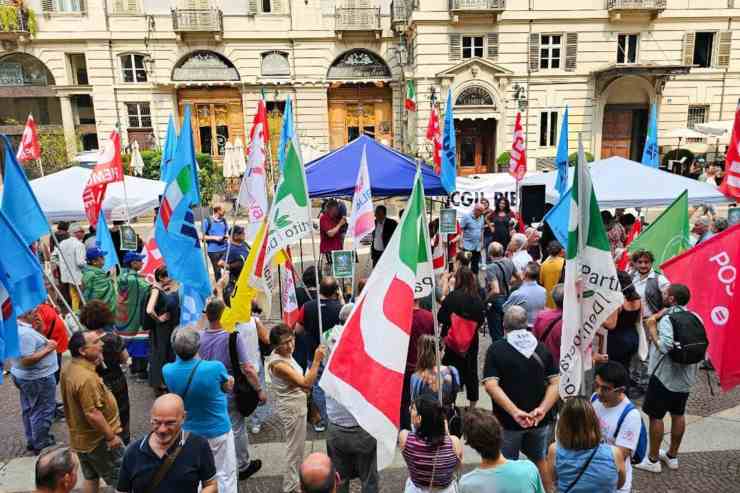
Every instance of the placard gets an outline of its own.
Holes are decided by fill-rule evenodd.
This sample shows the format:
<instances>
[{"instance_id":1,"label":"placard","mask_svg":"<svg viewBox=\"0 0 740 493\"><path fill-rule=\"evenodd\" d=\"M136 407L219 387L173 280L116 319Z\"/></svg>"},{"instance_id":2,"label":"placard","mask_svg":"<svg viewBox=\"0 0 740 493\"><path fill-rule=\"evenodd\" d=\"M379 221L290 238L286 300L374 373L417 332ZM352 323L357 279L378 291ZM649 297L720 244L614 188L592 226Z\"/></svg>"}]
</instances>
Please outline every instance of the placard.
<instances>
[{"instance_id":1,"label":"placard","mask_svg":"<svg viewBox=\"0 0 740 493\"><path fill-rule=\"evenodd\" d=\"M123 251L138 251L138 245L137 236L135 230L129 225L119 225L120 243L120 249Z\"/></svg>"},{"instance_id":2,"label":"placard","mask_svg":"<svg viewBox=\"0 0 740 493\"><path fill-rule=\"evenodd\" d=\"M740 207L733 207L728 209L728 223L730 226L736 224L740 223Z\"/></svg>"},{"instance_id":3,"label":"placard","mask_svg":"<svg viewBox=\"0 0 740 493\"><path fill-rule=\"evenodd\" d=\"M450 208L440 210L439 232L442 234L455 234L457 230L456 224L457 220L457 210Z\"/></svg>"},{"instance_id":4,"label":"placard","mask_svg":"<svg viewBox=\"0 0 740 493\"><path fill-rule=\"evenodd\" d=\"M351 250L336 250L332 252L332 273L335 278L352 278L354 267L354 252Z\"/></svg>"}]
</instances>

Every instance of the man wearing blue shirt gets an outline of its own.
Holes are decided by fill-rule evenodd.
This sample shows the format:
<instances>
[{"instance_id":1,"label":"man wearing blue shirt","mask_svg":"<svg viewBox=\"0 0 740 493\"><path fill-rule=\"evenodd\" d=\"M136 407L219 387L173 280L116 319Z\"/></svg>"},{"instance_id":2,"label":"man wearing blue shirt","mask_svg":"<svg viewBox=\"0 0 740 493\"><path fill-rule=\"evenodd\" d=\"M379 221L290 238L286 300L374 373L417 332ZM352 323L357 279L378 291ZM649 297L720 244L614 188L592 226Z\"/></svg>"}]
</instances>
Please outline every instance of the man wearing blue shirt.
<instances>
[{"instance_id":1,"label":"man wearing blue shirt","mask_svg":"<svg viewBox=\"0 0 740 493\"><path fill-rule=\"evenodd\" d=\"M48 340L31 326L31 322L41 328L40 320L35 320L36 315L31 312L17 318L20 357L15 362L10 371L15 385L19 389L23 423L27 442L27 449L37 454L46 447L54 444L54 440L49 431L54 417L56 406L55 394L56 382L54 375L58 368L58 363L56 353L56 341Z\"/></svg>"},{"instance_id":2,"label":"man wearing blue shirt","mask_svg":"<svg viewBox=\"0 0 740 493\"><path fill-rule=\"evenodd\" d=\"M229 227L224 217L225 213L222 205L215 205L213 208L213 215L204 221L204 234L203 239L206 243L208 256L213 268L216 281L220 280L221 274L219 264L227 248L228 234Z\"/></svg>"},{"instance_id":3,"label":"man wearing blue shirt","mask_svg":"<svg viewBox=\"0 0 740 493\"><path fill-rule=\"evenodd\" d=\"M482 238L484 222L483 213L484 208L480 203L476 203L471 213L462 216L460 223L463 237L462 248L465 251L470 253L471 269L477 276L479 269L479 265L481 257Z\"/></svg>"}]
</instances>

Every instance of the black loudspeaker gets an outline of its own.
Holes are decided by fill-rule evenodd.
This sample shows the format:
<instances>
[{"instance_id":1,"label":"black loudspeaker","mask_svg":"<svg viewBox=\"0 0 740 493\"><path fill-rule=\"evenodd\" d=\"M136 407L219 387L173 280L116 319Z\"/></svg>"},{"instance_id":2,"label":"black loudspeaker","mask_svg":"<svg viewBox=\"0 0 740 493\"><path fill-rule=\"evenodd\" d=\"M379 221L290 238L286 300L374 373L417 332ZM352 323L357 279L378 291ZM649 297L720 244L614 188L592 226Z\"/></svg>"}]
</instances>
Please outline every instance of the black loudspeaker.
<instances>
[{"instance_id":1,"label":"black loudspeaker","mask_svg":"<svg viewBox=\"0 0 740 493\"><path fill-rule=\"evenodd\" d=\"M524 223L528 225L536 222L538 223L542 222L545 212L545 185L528 185L520 187L520 194L521 214Z\"/></svg>"}]
</instances>

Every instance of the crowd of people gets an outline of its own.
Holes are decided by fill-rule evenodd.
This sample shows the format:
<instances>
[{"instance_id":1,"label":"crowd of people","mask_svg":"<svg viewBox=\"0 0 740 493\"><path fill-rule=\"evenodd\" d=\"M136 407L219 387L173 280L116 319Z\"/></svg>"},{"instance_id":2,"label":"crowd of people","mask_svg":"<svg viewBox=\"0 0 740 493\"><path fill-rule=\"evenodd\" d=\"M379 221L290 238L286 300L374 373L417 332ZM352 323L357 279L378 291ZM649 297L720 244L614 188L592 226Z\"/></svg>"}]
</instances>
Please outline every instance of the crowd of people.
<instances>
[{"instance_id":1,"label":"crowd of people","mask_svg":"<svg viewBox=\"0 0 740 493\"><path fill-rule=\"evenodd\" d=\"M101 478L119 491L133 493L176 490L236 493L239 484L260 471L263 462L250 453L249 433L258 434L267 415L275 415L285 444L282 492L348 492L350 479L359 479L363 493L379 492L375 440L343 405L325 394L318 385L327 359L353 307L335 278L312 266L305 270L296 290L300 309L295 323L267 326L260 318L260 306L252 305L252 319L227 332L220 320L248 252L241 226L228 227L221 208L215 208L204 237L217 281L200 326L181 327L179 287L162 266L151 281L140 275L143 256L135 251L120 251L121 269L115 279L101 269L105 251L86 243L81 226L60 224L50 258L65 301L78 315L81 330L69 330L53 304L44 304L18 318L21 355L10 371L19 390L28 450L39 456L36 474L38 490L70 491L80 469L86 493L98 492ZM415 300L401 400L398 447L408 469L405 492L513 493L631 491L633 466L658 474L663 466L676 470L688 395L696 378L697 364L681 364L666 356L674 345L674 334L702 322L686 308L691 295L685 286L671 283L654 270L654 256L647 250L633 252L628 270L617 273L625 302L602 326L593 348L593 367L581 396L562 402L558 395L560 347L563 319L565 251L547 232L522 227L504 198L492 210L484 200L460 219L460 231L446 242L455 248L432 296ZM131 437L128 378L147 382L156 396L150 417L151 431L142 437ZM342 244L345 221L338 202L329 200L318 222L324 255ZM382 255L397 223L378 205L371 247L373 266ZM634 217L622 212L602 215L616 261L623 252L625 230ZM328 453L303 457L308 426L325 435ZM478 467L460 477L464 442L482 457ZM70 437L68 448L56 444L50 425L64 416ZM661 450L664 415L671 414L670 449ZM647 428L632 400L644 397L642 408L650 419ZM491 403L492 413L479 408L481 386ZM706 240L703 215L694 230L698 241ZM479 367L480 338L491 338ZM641 337L650 348L648 358L640 358ZM62 353L68 350L71 358L62 365ZM435 319L439 323L441 339L435 337ZM58 384L63 402L54 400Z\"/></svg>"}]
</instances>

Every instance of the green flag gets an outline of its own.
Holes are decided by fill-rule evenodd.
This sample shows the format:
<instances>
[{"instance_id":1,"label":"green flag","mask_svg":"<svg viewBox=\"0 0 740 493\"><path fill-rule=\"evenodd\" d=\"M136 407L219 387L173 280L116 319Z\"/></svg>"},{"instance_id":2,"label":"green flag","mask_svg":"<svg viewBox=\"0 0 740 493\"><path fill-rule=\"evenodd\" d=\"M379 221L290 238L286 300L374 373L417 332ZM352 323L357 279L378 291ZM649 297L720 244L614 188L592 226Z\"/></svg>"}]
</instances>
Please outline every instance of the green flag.
<instances>
[{"instance_id":1,"label":"green flag","mask_svg":"<svg viewBox=\"0 0 740 493\"><path fill-rule=\"evenodd\" d=\"M655 258L653 267L657 272L662 263L689 248L689 226L688 203L688 192L684 191L659 217L628 246L629 253L639 250L649 250Z\"/></svg>"}]
</instances>

